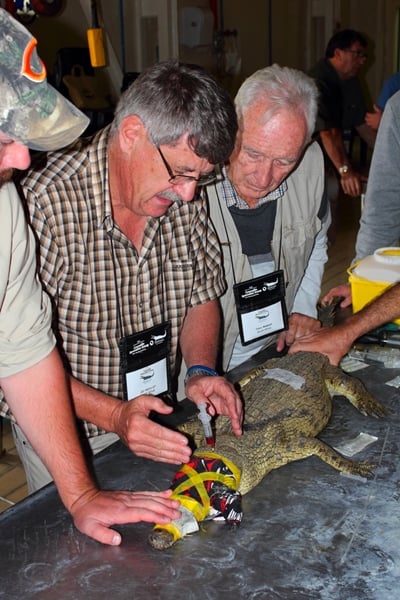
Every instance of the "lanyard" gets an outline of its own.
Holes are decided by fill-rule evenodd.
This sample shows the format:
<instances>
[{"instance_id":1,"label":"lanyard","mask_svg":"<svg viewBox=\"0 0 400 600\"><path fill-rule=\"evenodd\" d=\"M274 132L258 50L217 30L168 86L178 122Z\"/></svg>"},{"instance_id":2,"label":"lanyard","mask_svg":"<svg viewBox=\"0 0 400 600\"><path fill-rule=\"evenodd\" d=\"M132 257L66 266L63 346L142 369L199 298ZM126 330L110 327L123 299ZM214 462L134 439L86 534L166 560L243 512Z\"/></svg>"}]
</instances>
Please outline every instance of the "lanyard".
<instances>
[{"instance_id":1,"label":"lanyard","mask_svg":"<svg viewBox=\"0 0 400 600\"><path fill-rule=\"evenodd\" d=\"M280 223L280 234L278 260L278 269L272 273L237 283L231 245L228 234L226 222L224 218L221 201L216 187L216 194L228 244L234 283L233 287L240 337L243 346L277 333L287 328L288 322L287 311L284 298L285 294L285 288L284 273L280 268L283 228L281 216Z\"/></svg>"},{"instance_id":2,"label":"lanyard","mask_svg":"<svg viewBox=\"0 0 400 600\"><path fill-rule=\"evenodd\" d=\"M228 229L226 223L222 206L223 201L220 196L218 190L217 184L214 184L214 187L217 199L218 205L222 220L223 224L228 247L229 254L232 267L233 280L235 286L237 283L234 261L233 262L232 245L228 233ZM283 225L282 214L281 212L280 223L280 235L279 244L278 261L277 270L280 270L281 258L282 251L282 247Z\"/></svg>"},{"instance_id":3,"label":"lanyard","mask_svg":"<svg viewBox=\"0 0 400 600\"><path fill-rule=\"evenodd\" d=\"M112 228L107 230L107 234L109 238L113 268L113 275L115 291L115 295L117 308L117 313L119 333L119 338L122 339L125 335L119 290L117 278L116 256L115 249L114 240L112 236L112 232L114 228L114 224ZM161 321L165 321L165 282L164 263L160 261L161 279L161 301L160 301L162 317ZM161 231L161 226L159 225L158 233L160 246L161 247L162 236ZM132 329L134 331L133 326Z\"/></svg>"},{"instance_id":4,"label":"lanyard","mask_svg":"<svg viewBox=\"0 0 400 600\"><path fill-rule=\"evenodd\" d=\"M115 249L111 229L107 232L109 237L113 264L113 271L118 318L119 335L120 368L125 400L129 400L142 394L161 395L169 394L171 387L169 360L170 348L170 323L164 319L165 298L165 273L161 264L162 278L161 300L162 318L161 323L137 332L132 331L128 333L124 330L121 306L118 287ZM160 228L158 232L160 245L161 248L161 233Z\"/></svg>"}]
</instances>

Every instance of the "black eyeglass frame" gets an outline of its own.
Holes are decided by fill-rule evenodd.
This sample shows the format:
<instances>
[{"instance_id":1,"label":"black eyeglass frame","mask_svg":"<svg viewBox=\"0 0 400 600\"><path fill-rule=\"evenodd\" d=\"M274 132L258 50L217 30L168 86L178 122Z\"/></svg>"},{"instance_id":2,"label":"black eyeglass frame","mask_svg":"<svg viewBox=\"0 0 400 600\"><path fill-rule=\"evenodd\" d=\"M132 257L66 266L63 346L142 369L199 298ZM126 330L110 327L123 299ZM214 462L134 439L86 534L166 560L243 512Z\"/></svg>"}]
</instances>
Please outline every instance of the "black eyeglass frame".
<instances>
[{"instance_id":1,"label":"black eyeglass frame","mask_svg":"<svg viewBox=\"0 0 400 600\"><path fill-rule=\"evenodd\" d=\"M170 166L161 150L159 146L156 146L159 154L167 171L169 176L169 183L177 185L181 183L196 182L196 185L200 186L209 184L216 181L218 177L216 172L214 171L207 175L201 176L197 178L193 176L189 175L181 174L174 174Z\"/></svg>"}]
</instances>

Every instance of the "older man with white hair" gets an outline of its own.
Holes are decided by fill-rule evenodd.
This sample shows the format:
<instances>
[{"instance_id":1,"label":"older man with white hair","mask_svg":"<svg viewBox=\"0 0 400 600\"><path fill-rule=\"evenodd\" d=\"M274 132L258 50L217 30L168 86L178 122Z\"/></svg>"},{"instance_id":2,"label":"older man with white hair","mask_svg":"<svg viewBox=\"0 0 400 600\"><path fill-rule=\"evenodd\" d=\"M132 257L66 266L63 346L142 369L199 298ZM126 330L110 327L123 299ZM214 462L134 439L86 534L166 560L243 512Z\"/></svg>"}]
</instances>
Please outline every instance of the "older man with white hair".
<instances>
[{"instance_id":1,"label":"older man with white hair","mask_svg":"<svg viewBox=\"0 0 400 600\"><path fill-rule=\"evenodd\" d=\"M224 369L232 369L261 349L276 342L276 351L281 351L299 337L320 328L316 307L320 292L321 280L327 256L327 229L330 223L330 214L324 186L324 167L322 153L317 143L310 143L317 111L317 89L311 78L298 70L272 65L253 74L241 86L235 100L239 124L239 130L234 151L223 170L224 181L208 186L210 216L218 235L223 250L225 275L228 283L227 292L221 297L224 320L224 342L223 363Z\"/></svg>"}]
</instances>

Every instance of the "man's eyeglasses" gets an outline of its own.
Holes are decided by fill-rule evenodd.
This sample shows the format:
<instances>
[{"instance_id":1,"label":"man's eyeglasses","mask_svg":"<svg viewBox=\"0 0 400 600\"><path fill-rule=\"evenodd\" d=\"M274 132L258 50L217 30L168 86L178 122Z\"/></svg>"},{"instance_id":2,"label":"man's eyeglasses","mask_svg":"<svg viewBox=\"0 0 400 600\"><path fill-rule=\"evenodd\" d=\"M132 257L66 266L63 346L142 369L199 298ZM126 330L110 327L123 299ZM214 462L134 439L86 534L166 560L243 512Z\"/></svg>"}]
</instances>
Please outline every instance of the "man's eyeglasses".
<instances>
[{"instance_id":1,"label":"man's eyeglasses","mask_svg":"<svg viewBox=\"0 0 400 600\"><path fill-rule=\"evenodd\" d=\"M357 56L357 58L365 59L369 56L363 51L359 50L345 49L344 51L352 54L356 56Z\"/></svg>"},{"instance_id":2,"label":"man's eyeglasses","mask_svg":"<svg viewBox=\"0 0 400 600\"><path fill-rule=\"evenodd\" d=\"M174 174L171 168L159 147L156 147L162 160L169 175L169 183L176 185L192 182L196 182L196 185L200 186L209 184L217 180L217 173L214 171L206 175L201 176L197 178L190 175L178 174Z\"/></svg>"}]
</instances>

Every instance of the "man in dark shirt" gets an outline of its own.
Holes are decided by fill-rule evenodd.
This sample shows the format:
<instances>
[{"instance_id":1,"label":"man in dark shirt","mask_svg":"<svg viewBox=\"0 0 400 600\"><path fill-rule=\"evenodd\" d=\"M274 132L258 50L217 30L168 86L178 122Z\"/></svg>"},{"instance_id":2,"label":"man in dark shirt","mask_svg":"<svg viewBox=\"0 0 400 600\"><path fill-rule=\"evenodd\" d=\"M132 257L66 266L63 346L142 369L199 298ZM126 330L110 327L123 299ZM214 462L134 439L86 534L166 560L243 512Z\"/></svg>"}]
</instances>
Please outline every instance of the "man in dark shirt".
<instances>
[{"instance_id":1,"label":"man in dark shirt","mask_svg":"<svg viewBox=\"0 0 400 600\"><path fill-rule=\"evenodd\" d=\"M318 113L315 136L321 144L326 160L327 186L331 204L333 222L335 221L336 203L339 190L338 177L344 193L355 197L360 195L362 190L362 176L351 164L345 142L345 131L355 128L361 137L372 147L374 142L375 134L365 123L365 115L366 109L361 87L357 74L365 62L367 56L366 52L367 42L363 35L356 31L348 29L335 33L328 43L324 58L319 60L309 73L315 80L320 93Z\"/></svg>"}]
</instances>

